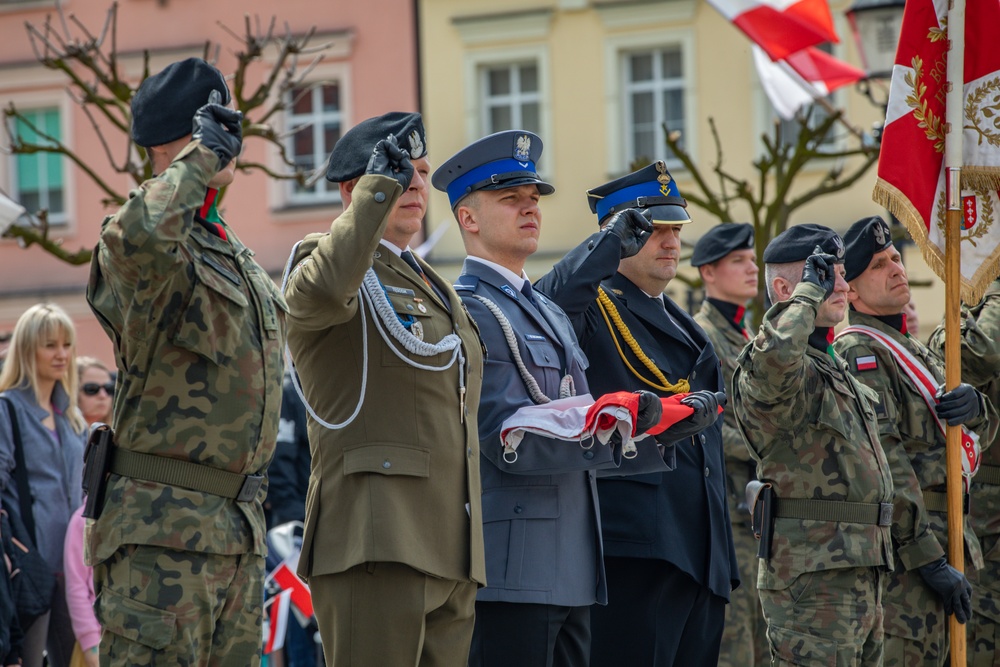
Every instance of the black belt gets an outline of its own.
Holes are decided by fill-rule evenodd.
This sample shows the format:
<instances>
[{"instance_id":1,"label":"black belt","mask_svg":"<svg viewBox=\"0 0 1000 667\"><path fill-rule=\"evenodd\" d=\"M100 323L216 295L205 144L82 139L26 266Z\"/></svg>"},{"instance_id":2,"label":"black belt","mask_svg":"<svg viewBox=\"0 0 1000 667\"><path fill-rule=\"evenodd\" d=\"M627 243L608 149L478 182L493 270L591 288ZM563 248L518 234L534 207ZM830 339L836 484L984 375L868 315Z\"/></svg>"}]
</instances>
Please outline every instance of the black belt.
<instances>
[{"instance_id":1,"label":"black belt","mask_svg":"<svg viewBox=\"0 0 1000 667\"><path fill-rule=\"evenodd\" d=\"M232 499L241 502L250 502L255 499L264 479L262 474L246 475L235 473L188 461L136 452L116 446L113 451L109 472L139 480L154 482Z\"/></svg>"},{"instance_id":2,"label":"black belt","mask_svg":"<svg viewBox=\"0 0 1000 667\"><path fill-rule=\"evenodd\" d=\"M814 520L884 526L892 526L893 503L868 503L803 499L776 498L775 516L779 518L788 518L804 520Z\"/></svg>"}]
</instances>

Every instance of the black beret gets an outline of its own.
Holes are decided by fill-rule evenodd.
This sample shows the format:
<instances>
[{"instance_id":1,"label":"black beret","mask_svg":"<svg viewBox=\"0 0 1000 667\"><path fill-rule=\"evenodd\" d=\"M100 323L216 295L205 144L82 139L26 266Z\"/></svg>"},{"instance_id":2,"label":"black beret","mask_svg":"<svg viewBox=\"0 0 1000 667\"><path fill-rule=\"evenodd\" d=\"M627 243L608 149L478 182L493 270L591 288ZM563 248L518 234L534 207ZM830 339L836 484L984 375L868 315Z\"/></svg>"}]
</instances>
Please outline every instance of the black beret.
<instances>
[{"instance_id":1,"label":"black beret","mask_svg":"<svg viewBox=\"0 0 1000 667\"><path fill-rule=\"evenodd\" d=\"M535 167L542 152L542 140L534 133L522 130L508 130L491 134L476 141L458 152L438 168L432 176L432 183L435 188L447 193L453 210L466 195L479 190L496 190L532 184L536 185L541 196L554 193L554 187L540 178Z\"/></svg>"},{"instance_id":2,"label":"black beret","mask_svg":"<svg viewBox=\"0 0 1000 667\"><path fill-rule=\"evenodd\" d=\"M807 223L790 227L769 242L764 252L763 259L766 264L778 264L795 262L804 260L812 255L816 246L820 246L823 251L836 257L838 262L843 262L845 255L845 249L843 241L839 235L831 229L821 225Z\"/></svg>"},{"instance_id":3,"label":"black beret","mask_svg":"<svg viewBox=\"0 0 1000 667\"><path fill-rule=\"evenodd\" d=\"M210 93L214 90L221 94L221 104L229 104L230 94L224 77L218 69L200 58L189 58L171 64L142 82L131 101L132 121L132 137L136 144L145 148L167 144L192 133L192 119L199 108L208 103Z\"/></svg>"},{"instance_id":4,"label":"black beret","mask_svg":"<svg viewBox=\"0 0 1000 667\"><path fill-rule=\"evenodd\" d=\"M690 260L693 267L697 267L714 262L739 249L749 249L754 247L754 227L749 223L723 223L715 226L706 232L696 243Z\"/></svg>"},{"instance_id":5,"label":"black beret","mask_svg":"<svg viewBox=\"0 0 1000 667\"><path fill-rule=\"evenodd\" d=\"M654 224L684 224L692 221L686 210L686 200L681 196L676 183L669 173L663 161L657 161L652 164L590 190L587 193L589 206L598 217L599 225L612 215L624 209L633 208L648 210Z\"/></svg>"},{"instance_id":6,"label":"black beret","mask_svg":"<svg viewBox=\"0 0 1000 667\"><path fill-rule=\"evenodd\" d=\"M891 233L888 225L880 216L872 216L856 221L844 235L845 249L845 280L850 281L861 275L867 268L875 254L884 250L892 245Z\"/></svg>"},{"instance_id":7,"label":"black beret","mask_svg":"<svg viewBox=\"0 0 1000 667\"><path fill-rule=\"evenodd\" d=\"M380 116L367 119L354 126L337 141L329 157L326 179L331 182L338 183L349 181L364 174L376 143L391 134L395 137L400 148L406 152L412 161L427 156L425 128L420 114L412 112L390 112Z\"/></svg>"}]
</instances>

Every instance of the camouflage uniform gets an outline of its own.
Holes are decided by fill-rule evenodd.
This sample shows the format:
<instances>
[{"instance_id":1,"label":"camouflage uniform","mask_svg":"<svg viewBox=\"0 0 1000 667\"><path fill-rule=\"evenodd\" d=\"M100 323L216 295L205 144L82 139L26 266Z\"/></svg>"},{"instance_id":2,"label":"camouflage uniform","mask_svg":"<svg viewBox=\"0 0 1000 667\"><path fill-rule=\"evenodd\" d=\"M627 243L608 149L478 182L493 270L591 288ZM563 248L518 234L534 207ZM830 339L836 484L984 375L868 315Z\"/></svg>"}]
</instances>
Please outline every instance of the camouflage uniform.
<instances>
[{"instance_id":1,"label":"camouflage uniform","mask_svg":"<svg viewBox=\"0 0 1000 667\"><path fill-rule=\"evenodd\" d=\"M966 629L969 665L973 667L991 667L1000 664L1000 432L990 441L981 440L983 455L979 472L974 478L970 493L972 497L970 518L972 526L981 544L984 562L981 568L968 577L973 587L972 607L973 616ZM980 390L995 406L1000 405L1000 279L990 285L983 300L963 314L969 316L962 322L962 378ZM931 336L929 347L943 355L945 338L943 326L939 326Z\"/></svg>"},{"instance_id":2,"label":"camouflage uniform","mask_svg":"<svg viewBox=\"0 0 1000 667\"><path fill-rule=\"evenodd\" d=\"M758 478L772 484L778 499L822 500L825 507L839 507L843 501L868 505L891 502L893 489L890 471L878 440L873 393L852 379L842 361L810 346L807 339L813 333L816 311L824 297L823 289L806 281L797 285L791 298L769 309L759 333L740 355L733 381L733 405L738 425L757 463ZM771 559L759 562L758 584L773 662L778 665L881 665L883 640L881 595L884 568L892 566L889 527L865 523L782 517L775 518Z\"/></svg>"},{"instance_id":3,"label":"camouflage uniform","mask_svg":"<svg viewBox=\"0 0 1000 667\"><path fill-rule=\"evenodd\" d=\"M769 660L765 623L756 586L757 544L752 532L744 492L747 483L754 478L754 463L739 431L734 413L731 409L725 411L722 432L729 497L729 509L737 558L740 569L741 586L732 592L727 609L719 662L720 667L750 667L767 664ZM733 396L732 380L737 364L736 360L748 341L713 304L706 300L694 318L711 341L720 360L728 396Z\"/></svg>"},{"instance_id":4,"label":"camouflage uniform","mask_svg":"<svg viewBox=\"0 0 1000 667\"><path fill-rule=\"evenodd\" d=\"M189 143L161 175L142 184L116 214L105 221L92 264L88 300L114 344L119 373L114 412L116 447L241 474L263 473L274 451L282 387L285 303L278 290L230 228L221 225L226 239L209 231L209 224L195 217L220 158L197 142ZM262 485L252 502L241 502L218 495L111 474L102 516L87 525L86 558L95 568L96 614L104 629L101 646L102 664L225 665L258 665L260 660L263 558L266 552Z\"/></svg>"},{"instance_id":5,"label":"camouflage uniform","mask_svg":"<svg viewBox=\"0 0 1000 667\"><path fill-rule=\"evenodd\" d=\"M895 494L892 533L896 568L889 576L884 602L886 667L920 667L945 664L948 657L948 621L941 598L921 577L916 568L938 560L947 553L946 470L945 440L927 404L897 363L891 350L865 334L849 332L838 337L833 347L847 360L851 373L880 396L876 407L880 439L892 472ZM849 324L868 326L888 336L915 356L934 375L935 385L944 380L944 365L922 344L879 318L851 310ZM970 521L966 516L964 531L967 569L980 569L983 565L982 552ZM983 436L990 426L988 410L965 426ZM869 362L860 366L868 370L859 370L859 358Z\"/></svg>"}]
</instances>

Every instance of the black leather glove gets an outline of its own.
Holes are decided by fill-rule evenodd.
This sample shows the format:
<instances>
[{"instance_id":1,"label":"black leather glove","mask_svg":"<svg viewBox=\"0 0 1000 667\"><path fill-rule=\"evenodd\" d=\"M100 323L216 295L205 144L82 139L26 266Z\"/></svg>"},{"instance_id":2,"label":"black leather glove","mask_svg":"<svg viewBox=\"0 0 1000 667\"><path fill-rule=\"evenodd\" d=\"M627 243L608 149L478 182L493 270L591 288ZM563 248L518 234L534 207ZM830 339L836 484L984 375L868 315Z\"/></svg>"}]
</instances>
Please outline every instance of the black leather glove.
<instances>
[{"instance_id":1,"label":"black leather glove","mask_svg":"<svg viewBox=\"0 0 1000 667\"><path fill-rule=\"evenodd\" d=\"M690 437L696 434L715 423L719 415L718 410L720 405L725 405L726 395L722 392L715 392L703 390L691 393L680 401L684 404L694 408L694 413L669 428L657 437L666 442L676 442Z\"/></svg>"},{"instance_id":2,"label":"black leather glove","mask_svg":"<svg viewBox=\"0 0 1000 667\"><path fill-rule=\"evenodd\" d=\"M635 391L639 396L639 402L635 426L635 433L638 435L644 433L651 428L659 423L662 413L662 405L659 396L651 392L643 390Z\"/></svg>"},{"instance_id":3,"label":"black leather glove","mask_svg":"<svg viewBox=\"0 0 1000 667\"><path fill-rule=\"evenodd\" d=\"M217 154L220 160L218 170L222 169L240 152L242 145L242 113L228 108L220 104L221 97L218 91L213 90L209 97L209 102L195 112L192 123L192 139L198 141Z\"/></svg>"},{"instance_id":4,"label":"black leather glove","mask_svg":"<svg viewBox=\"0 0 1000 667\"><path fill-rule=\"evenodd\" d=\"M619 238L621 245L621 260L636 255L642 248L650 236L653 230L653 225L645 212L641 212L637 209L627 209L617 212L604 227L605 232Z\"/></svg>"},{"instance_id":5,"label":"black leather glove","mask_svg":"<svg viewBox=\"0 0 1000 667\"><path fill-rule=\"evenodd\" d=\"M396 138L390 134L387 138L378 142L374 148L366 169L366 174L376 174L390 177L399 182L405 192L408 188L414 173L414 169L408 155L404 150L400 149Z\"/></svg>"},{"instance_id":6,"label":"black leather glove","mask_svg":"<svg viewBox=\"0 0 1000 667\"><path fill-rule=\"evenodd\" d=\"M938 560L918 568L920 575L942 600L946 614L953 614L960 623L966 623L971 617L971 602L972 588L965 575L948 564L946 558L943 556Z\"/></svg>"},{"instance_id":7,"label":"black leather glove","mask_svg":"<svg viewBox=\"0 0 1000 667\"><path fill-rule=\"evenodd\" d=\"M979 392L969 384L962 383L952 390L945 393L943 384L938 387L936 394L937 402L935 409L938 417L946 421L949 425L954 426L965 424L971 421L980 415L982 406Z\"/></svg>"},{"instance_id":8,"label":"black leather glove","mask_svg":"<svg viewBox=\"0 0 1000 667\"><path fill-rule=\"evenodd\" d=\"M830 296L834 289L836 277L835 268L836 258L832 255L823 252L821 246L816 246L812 254L806 260L802 275L802 281L814 284L824 289L826 298Z\"/></svg>"}]
</instances>

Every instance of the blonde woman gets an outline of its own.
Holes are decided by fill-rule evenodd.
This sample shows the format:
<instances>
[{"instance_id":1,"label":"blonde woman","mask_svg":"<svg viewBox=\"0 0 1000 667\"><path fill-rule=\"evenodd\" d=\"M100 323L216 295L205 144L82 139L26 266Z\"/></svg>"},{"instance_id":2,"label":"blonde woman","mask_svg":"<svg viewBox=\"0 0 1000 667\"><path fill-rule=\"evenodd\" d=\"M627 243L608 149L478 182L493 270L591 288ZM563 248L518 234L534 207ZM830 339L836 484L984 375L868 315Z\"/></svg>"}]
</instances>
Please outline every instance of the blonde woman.
<instances>
[{"instance_id":1,"label":"blonde woman","mask_svg":"<svg viewBox=\"0 0 1000 667\"><path fill-rule=\"evenodd\" d=\"M49 666L62 667L68 664L74 646L74 637L64 597L63 564L63 543L70 516L81 503L81 477L86 425L77 404L77 374L75 358L75 331L71 320L63 310L52 304L39 304L27 309L15 326L0 379L0 396L5 399L0 405L0 502L5 509L20 510L16 479L13 423L6 402L13 406L28 482L33 498L31 509L35 525L35 543L40 553L57 573L58 584L50 612L36 620L25 632L23 663L26 667L39 667L47 647Z\"/></svg>"}]
</instances>

